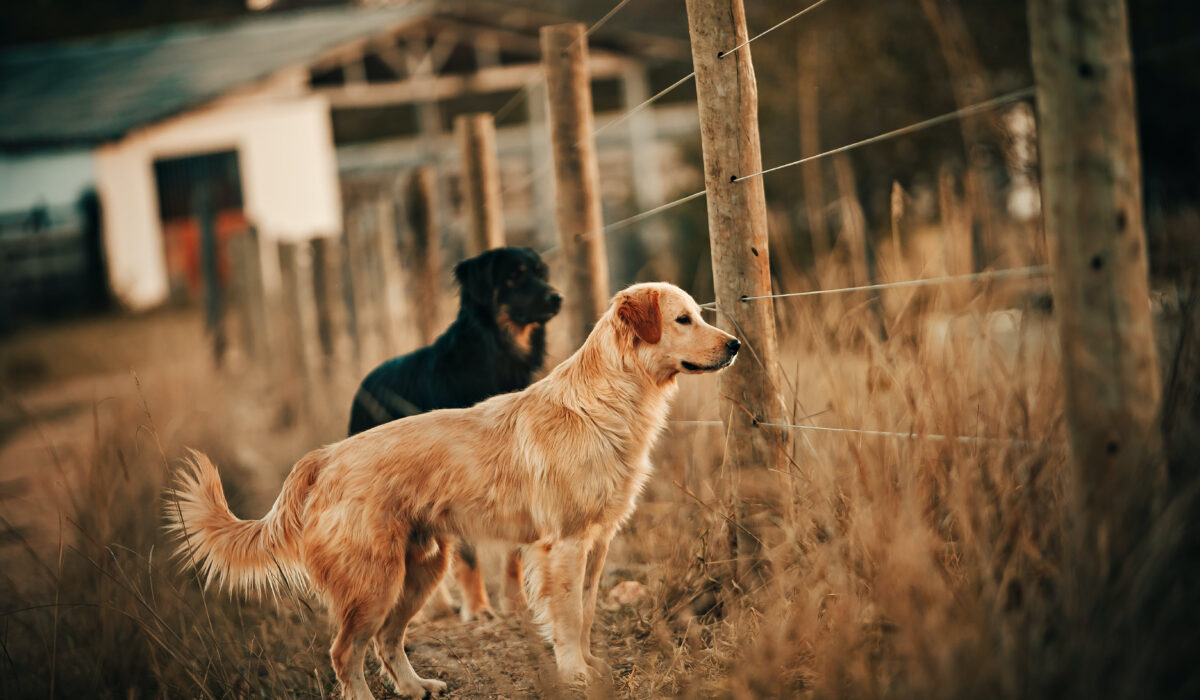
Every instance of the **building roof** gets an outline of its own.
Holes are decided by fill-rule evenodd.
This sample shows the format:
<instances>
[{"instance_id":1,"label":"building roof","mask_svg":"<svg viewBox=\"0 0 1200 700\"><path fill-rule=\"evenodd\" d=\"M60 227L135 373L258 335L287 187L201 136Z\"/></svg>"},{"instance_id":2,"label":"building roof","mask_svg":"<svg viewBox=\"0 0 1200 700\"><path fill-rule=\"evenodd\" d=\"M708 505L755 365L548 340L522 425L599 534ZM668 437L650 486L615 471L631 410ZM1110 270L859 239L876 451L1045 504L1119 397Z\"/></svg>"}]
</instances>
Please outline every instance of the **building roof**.
<instances>
[{"instance_id":1,"label":"building roof","mask_svg":"<svg viewBox=\"0 0 1200 700\"><path fill-rule=\"evenodd\" d=\"M0 148L84 145L117 139L137 127L158 121L213 100L240 86L263 80L289 66L306 64L339 47L399 27L430 10L425 2L396 7L364 9L330 8L251 16L229 21L184 24L75 42L21 47L0 52Z\"/></svg>"},{"instance_id":2,"label":"building roof","mask_svg":"<svg viewBox=\"0 0 1200 700\"><path fill-rule=\"evenodd\" d=\"M352 8L343 6L253 14L230 20L180 24L77 41L24 46L0 51L0 149L10 150L89 145L119 139L132 130L196 108L242 86L260 82L289 67L311 65L340 48L377 35L399 32L406 25L434 17L536 34L539 25L572 19L592 23L602 15L585 0L395 0L382 6ZM686 43L676 41L677 29L656 10L637 13L621 11L589 38L592 44L657 59L678 59L687 55Z\"/></svg>"}]
</instances>

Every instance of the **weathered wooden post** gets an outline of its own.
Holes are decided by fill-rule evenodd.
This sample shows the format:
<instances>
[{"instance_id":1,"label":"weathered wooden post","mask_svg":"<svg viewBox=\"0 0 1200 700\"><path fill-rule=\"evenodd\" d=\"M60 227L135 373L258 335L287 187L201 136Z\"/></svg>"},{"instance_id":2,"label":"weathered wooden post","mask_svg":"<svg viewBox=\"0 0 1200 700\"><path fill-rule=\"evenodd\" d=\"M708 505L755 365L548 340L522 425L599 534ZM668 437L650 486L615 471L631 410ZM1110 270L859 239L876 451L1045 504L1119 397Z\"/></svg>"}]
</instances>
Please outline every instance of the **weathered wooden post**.
<instances>
[{"instance_id":1,"label":"weathered wooden post","mask_svg":"<svg viewBox=\"0 0 1200 700\"><path fill-rule=\"evenodd\" d=\"M314 360L310 341L313 337L314 315L311 281L307 278L310 271L306 245L290 242L278 242L278 251L280 272L282 307L285 314L285 338L291 354L290 362L294 365L294 377L298 379L299 397L297 402L303 412L309 413L315 404Z\"/></svg>"},{"instance_id":2,"label":"weathered wooden post","mask_svg":"<svg viewBox=\"0 0 1200 700\"><path fill-rule=\"evenodd\" d=\"M584 25L576 23L541 28L542 61L546 74L553 161L557 191L556 215L561 252L567 268L567 306L572 309L569 335L574 348L582 344L595 322L606 309L609 301L609 281L599 184L599 172L595 146L587 44Z\"/></svg>"},{"instance_id":3,"label":"weathered wooden post","mask_svg":"<svg viewBox=\"0 0 1200 700\"><path fill-rule=\"evenodd\" d=\"M224 322L226 301L220 277L219 245L215 228L215 208L210 188L206 183L201 183L194 192L193 207L199 229L201 270L203 281L203 291L205 306L205 332L211 337L215 365L219 368L222 364L227 343L227 336Z\"/></svg>"},{"instance_id":4,"label":"weathered wooden post","mask_svg":"<svg viewBox=\"0 0 1200 700\"><path fill-rule=\"evenodd\" d=\"M403 285L397 241L396 203L390 194L383 194L376 203L376 228L374 260L379 284L379 316L381 336L385 345L385 356L399 352L401 335L398 323L403 316Z\"/></svg>"},{"instance_id":5,"label":"weathered wooden post","mask_svg":"<svg viewBox=\"0 0 1200 700\"><path fill-rule=\"evenodd\" d=\"M325 373L331 372L336 351L336 334L339 300L341 293L341 261L339 240L328 237L315 237L310 244L311 252L313 289L317 331Z\"/></svg>"},{"instance_id":6,"label":"weathered wooden post","mask_svg":"<svg viewBox=\"0 0 1200 700\"><path fill-rule=\"evenodd\" d=\"M819 116L819 88L817 81L821 44L818 37L812 35L808 41L798 43L799 90L800 142L802 156L806 157L820 153ZM822 269L831 250L832 245L824 214L825 204L824 180L820 161L801 166L805 210L808 218L817 277L821 285L825 286Z\"/></svg>"},{"instance_id":7,"label":"weathered wooden post","mask_svg":"<svg viewBox=\"0 0 1200 700\"><path fill-rule=\"evenodd\" d=\"M771 295L766 207L762 177L737 180L737 176L762 171L758 126L756 81L748 47L725 53L748 39L742 0L686 0L698 97L716 302L724 317L718 319L723 327L739 336L746 346L738 363L720 375L721 411L729 433L724 462L742 483L736 496L738 576L746 575L758 562L757 507L750 503L759 495L747 493L746 486L762 483L767 469L785 470L787 434L783 429L764 427L762 423L785 424L780 388L774 312L771 299L743 300L744 296Z\"/></svg>"},{"instance_id":8,"label":"weathered wooden post","mask_svg":"<svg viewBox=\"0 0 1200 700\"><path fill-rule=\"evenodd\" d=\"M345 240L346 272L353 299L353 318L360 364L368 368L381 359L383 342L380 338L381 305L382 301L379 297L372 226L367 207L360 203L348 206L344 227Z\"/></svg>"},{"instance_id":9,"label":"weathered wooden post","mask_svg":"<svg viewBox=\"0 0 1200 700\"><path fill-rule=\"evenodd\" d=\"M269 344L268 318L262 272L262 261L257 234L252 227L245 232L232 237L229 242L236 301L239 311L243 350L252 363L264 364L268 362Z\"/></svg>"},{"instance_id":10,"label":"weathered wooden post","mask_svg":"<svg viewBox=\"0 0 1200 700\"><path fill-rule=\"evenodd\" d=\"M1053 267L1054 314L1059 324L1071 448L1083 520L1079 523L1081 555L1097 562L1096 580L1104 581L1128 551L1162 483L1162 446L1158 418L1161 394L1148 297L1148 273L1127 14L1124 0L1030 0L1028 5L1033 64L1036 82L1044 219Z\"/></svg>"},{"instance_id":11,"label":"weathered wooden post","mask_svg":"<svg viewBox=\"0 0 1200 700\"><path fill-rule=\"evenodd\" d=\"M436 171L427 165L414 172L407 186L405 208L413 238L412 244L414 273L412 277L412 310L416 318L418 331L423 345L431 343L437 337L440 314L439 304L441 259L440 240L440 231L437 220L437 210Z\"/></svg>"},{"instance_id":12,"label":"weathered wooden post","mask_svg":"<svg viewBox=\"0 0 1200 700\"><path fill-rule=\"evenodd\" d=\"M505 246L505 238L499 167L495 141L495 122L490 112L457 116L455 120L455 133L460 153L461 175L470 225L469 254L475 255L490 249Z\"/></svg>"}]
</instances>

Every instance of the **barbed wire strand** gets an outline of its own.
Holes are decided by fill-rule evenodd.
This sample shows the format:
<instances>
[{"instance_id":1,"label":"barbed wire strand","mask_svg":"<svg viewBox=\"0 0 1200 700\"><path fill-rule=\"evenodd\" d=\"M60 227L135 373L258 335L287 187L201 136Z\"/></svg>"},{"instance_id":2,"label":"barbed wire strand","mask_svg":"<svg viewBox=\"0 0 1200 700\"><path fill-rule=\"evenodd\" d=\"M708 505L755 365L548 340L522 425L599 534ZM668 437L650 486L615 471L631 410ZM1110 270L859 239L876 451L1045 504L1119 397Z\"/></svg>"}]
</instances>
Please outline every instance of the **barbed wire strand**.
<instances>
[{"instance_id":1,"label":"barbed wire strand","mask_svg":"<svg viewBox=\"0 0 1200 700\"><path fill-rule=\"evenodd\" d=\"M576 234L575 239L579 241L593 235L597 235L628 226L667 210L706 195L706 189L691 194L629 217L607 225L599 229ZM541 255L548 255L557 251L560 245L556 244L542 251Z\"/></svg>"},{"instance_id":2,"label":"barbed wire strand","mask_svg":"<svg viewBox=\"0 0 1200 700\"><path fill-rule=\"evenodd\" d=\"M1047 275L1051 272L1048 266L1033 266L1029 267L1005 269L958 275L893 282L823 290L815 290L767 295L743 296L740 300L744 302L763 299L798 297L857 292L884 289L923 286L960 282L999 279L1014 277L1033 277ZM704 308L715 308L716 301L700 305Z\"/></svg>"},{"instance_id":3,"label":"barbed wire strand","mask_svg":"<svg viewBox=\"0 0 1200 700\"><path fill-rule=\"evenodd\" d=\"M817 0L817 1L775 25L728 50L718 52L717 58L721 59L737 51L764 36L785 25L824 4L830 0Z\"/></svg>"},{"instance_id":4,"label":"barbed wire strand","mask_svg":"<svg viewBox=\"0 0 1200 700\"><path fill-rule=\"evenodd\" d=\"M510 113L519 103L521 98L529 93L539 80L536 78L529 81L503 105L494 113L493 118L497 123ZM583 39L585 39L606 23L632 0L622 0L584 31ZM574 47L578 40L575 41L564 52Z\"/></svg>"},{"instance_id":5,"label":"barbed wire strand","mask_svg":"<svg viewBox=\"0 0 1200 700\"><path fill-rule=\"evenodd\" d=\"M602 125L594 130L591 136L594 138L604 131L623 123L633 116L682 85L695 77L695 71L692 72L681 78L658 93L639 104L631 108L619 117Z\"/></svg>"},{"instance_id":6,"label":"barbed wire strand","mask_svg":"<svg viewBox=\"0 0 1200 700\"><path fill-rule=\"evenodd\" d=\"M880 142L942 124L960 118L973 115L996 107L1034 97L1036 92L1032 86L1015 91L947 113L833 149L746 175L731 175L730 182L740 182L780 170L800 165L833 155L846 152L863 146Z\"/></svg>"},{"instance_id":7,"label":"barbed wire strand","mask_svg":"<svg viewBox=\"0 0 1200 700\"><path fill-rule=\"evenodd\" d=\"M888 431L777 423L757 422L757 426L796 430L848 434L909 439L921 439L935 441L952 441L966 443L997 443L1026 447L1049 446L1056 447L1064 444L1056 442L1041 442L1026 440L980 436L965 436L911 433ZM671 420L669 424L680 425L709 426L713 427L724 426L721 420Z\"/></svg>"},{"instance_id":8,"label":"barbed wire strand","mask_svg":"<svg viewBox=\"0 0 1200 700\"><path fill-rule=\"evenodd\" d=\"M595 128L587 138L594 139L603 132L626 121L637 113L661 99L671 92L695 77L695 72L693 71L641 103L631 108L618 117ZM530 175L504 188L501 193L502 197L511 192L525 187L537 181L551 172L553 168L553 156L545 161L536 169L531 171ZM574 145L577 149L585 140L580 140Z\"/></svg>"},{"instance_id":9,"label":"barbed wire strand","mask_svg":"<svg viewBox=\"0 0 1200 700\"><path fill-rule=\"evenodd\" d=\"M540 80L539 78L533 78L525 83L525 85L519 90L503 105L493 114L493 121L498 124L505 117L519 104L521 99L529 94L529 93Z\"/></svg>"},{"instance_id":10,"label":"barbed wire strand","mask_svg":"<svg viewBox=\"0 0 1200 700\"><path fill-rule=\"evenodd\" d=\"M972 444L984 443L1003 444L1026 447L1049 446L1060 446L1055 442L1039 442L1009 438L1002 438L982 436L964 436L933 434L925 434L859 429L805 425L768 423L762 422L758 426L795 430L876 436L885 437L939 441L951 441Z\"/></svg>"},{"instance_id":11,"label":"barbed wire strand","mask_svg":"<svg viewBox=\"0 0 1200 700\"><path fill-rule=\"evenodd\" d=\"M622 0L607 13L602 17L591 25L584 33L583 38L585 39L606 23L632 0Z\"/></svg>"}]
</instances>

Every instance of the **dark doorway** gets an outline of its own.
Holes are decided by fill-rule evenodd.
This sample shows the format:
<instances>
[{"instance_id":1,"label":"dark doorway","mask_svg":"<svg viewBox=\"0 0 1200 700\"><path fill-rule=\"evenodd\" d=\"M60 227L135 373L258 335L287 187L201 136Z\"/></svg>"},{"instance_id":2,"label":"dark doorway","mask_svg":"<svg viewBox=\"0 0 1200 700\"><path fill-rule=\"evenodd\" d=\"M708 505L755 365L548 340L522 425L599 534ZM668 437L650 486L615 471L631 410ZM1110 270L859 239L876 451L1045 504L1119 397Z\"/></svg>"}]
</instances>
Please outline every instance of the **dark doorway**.
<instances>
[{"instance_id":1,"label":"dark doorway","mask_svg":"<svg viewBox=\"0 0 1200 700\"><path fill-rule=\"evenodd\" d=\"M164 238L164 246L172 299L178 301L192 301L198 299L203 287L201 240L201 214L207 213L213 222L216 242L217 278L223 286L229 284L230 270L226 240L246 230L239 160L237 150L228 150L154 161L154 172L157 185L159 210ZM203 207L207 212L198 211Z\"/></svg>"}]
</instances>

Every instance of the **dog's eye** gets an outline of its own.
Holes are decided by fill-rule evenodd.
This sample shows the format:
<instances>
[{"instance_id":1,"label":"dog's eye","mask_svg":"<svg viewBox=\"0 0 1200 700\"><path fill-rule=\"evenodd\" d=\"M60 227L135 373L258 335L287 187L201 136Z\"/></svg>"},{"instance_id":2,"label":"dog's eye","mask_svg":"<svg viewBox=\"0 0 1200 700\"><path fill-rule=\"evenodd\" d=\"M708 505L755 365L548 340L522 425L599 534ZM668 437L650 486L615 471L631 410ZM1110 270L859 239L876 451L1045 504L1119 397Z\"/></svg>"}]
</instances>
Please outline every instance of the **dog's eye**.
<instances>
[{"instance_id":1,"label":"dog's eye","mask_svg":"<svg viewBox=\"0 0 1200 700\"><path fill-rule=\"evenodd\" d=\"M687 313L676 318L676 322L680 324L687 325L692 323L692 319Z\"/></svg>"}]
</instances>

